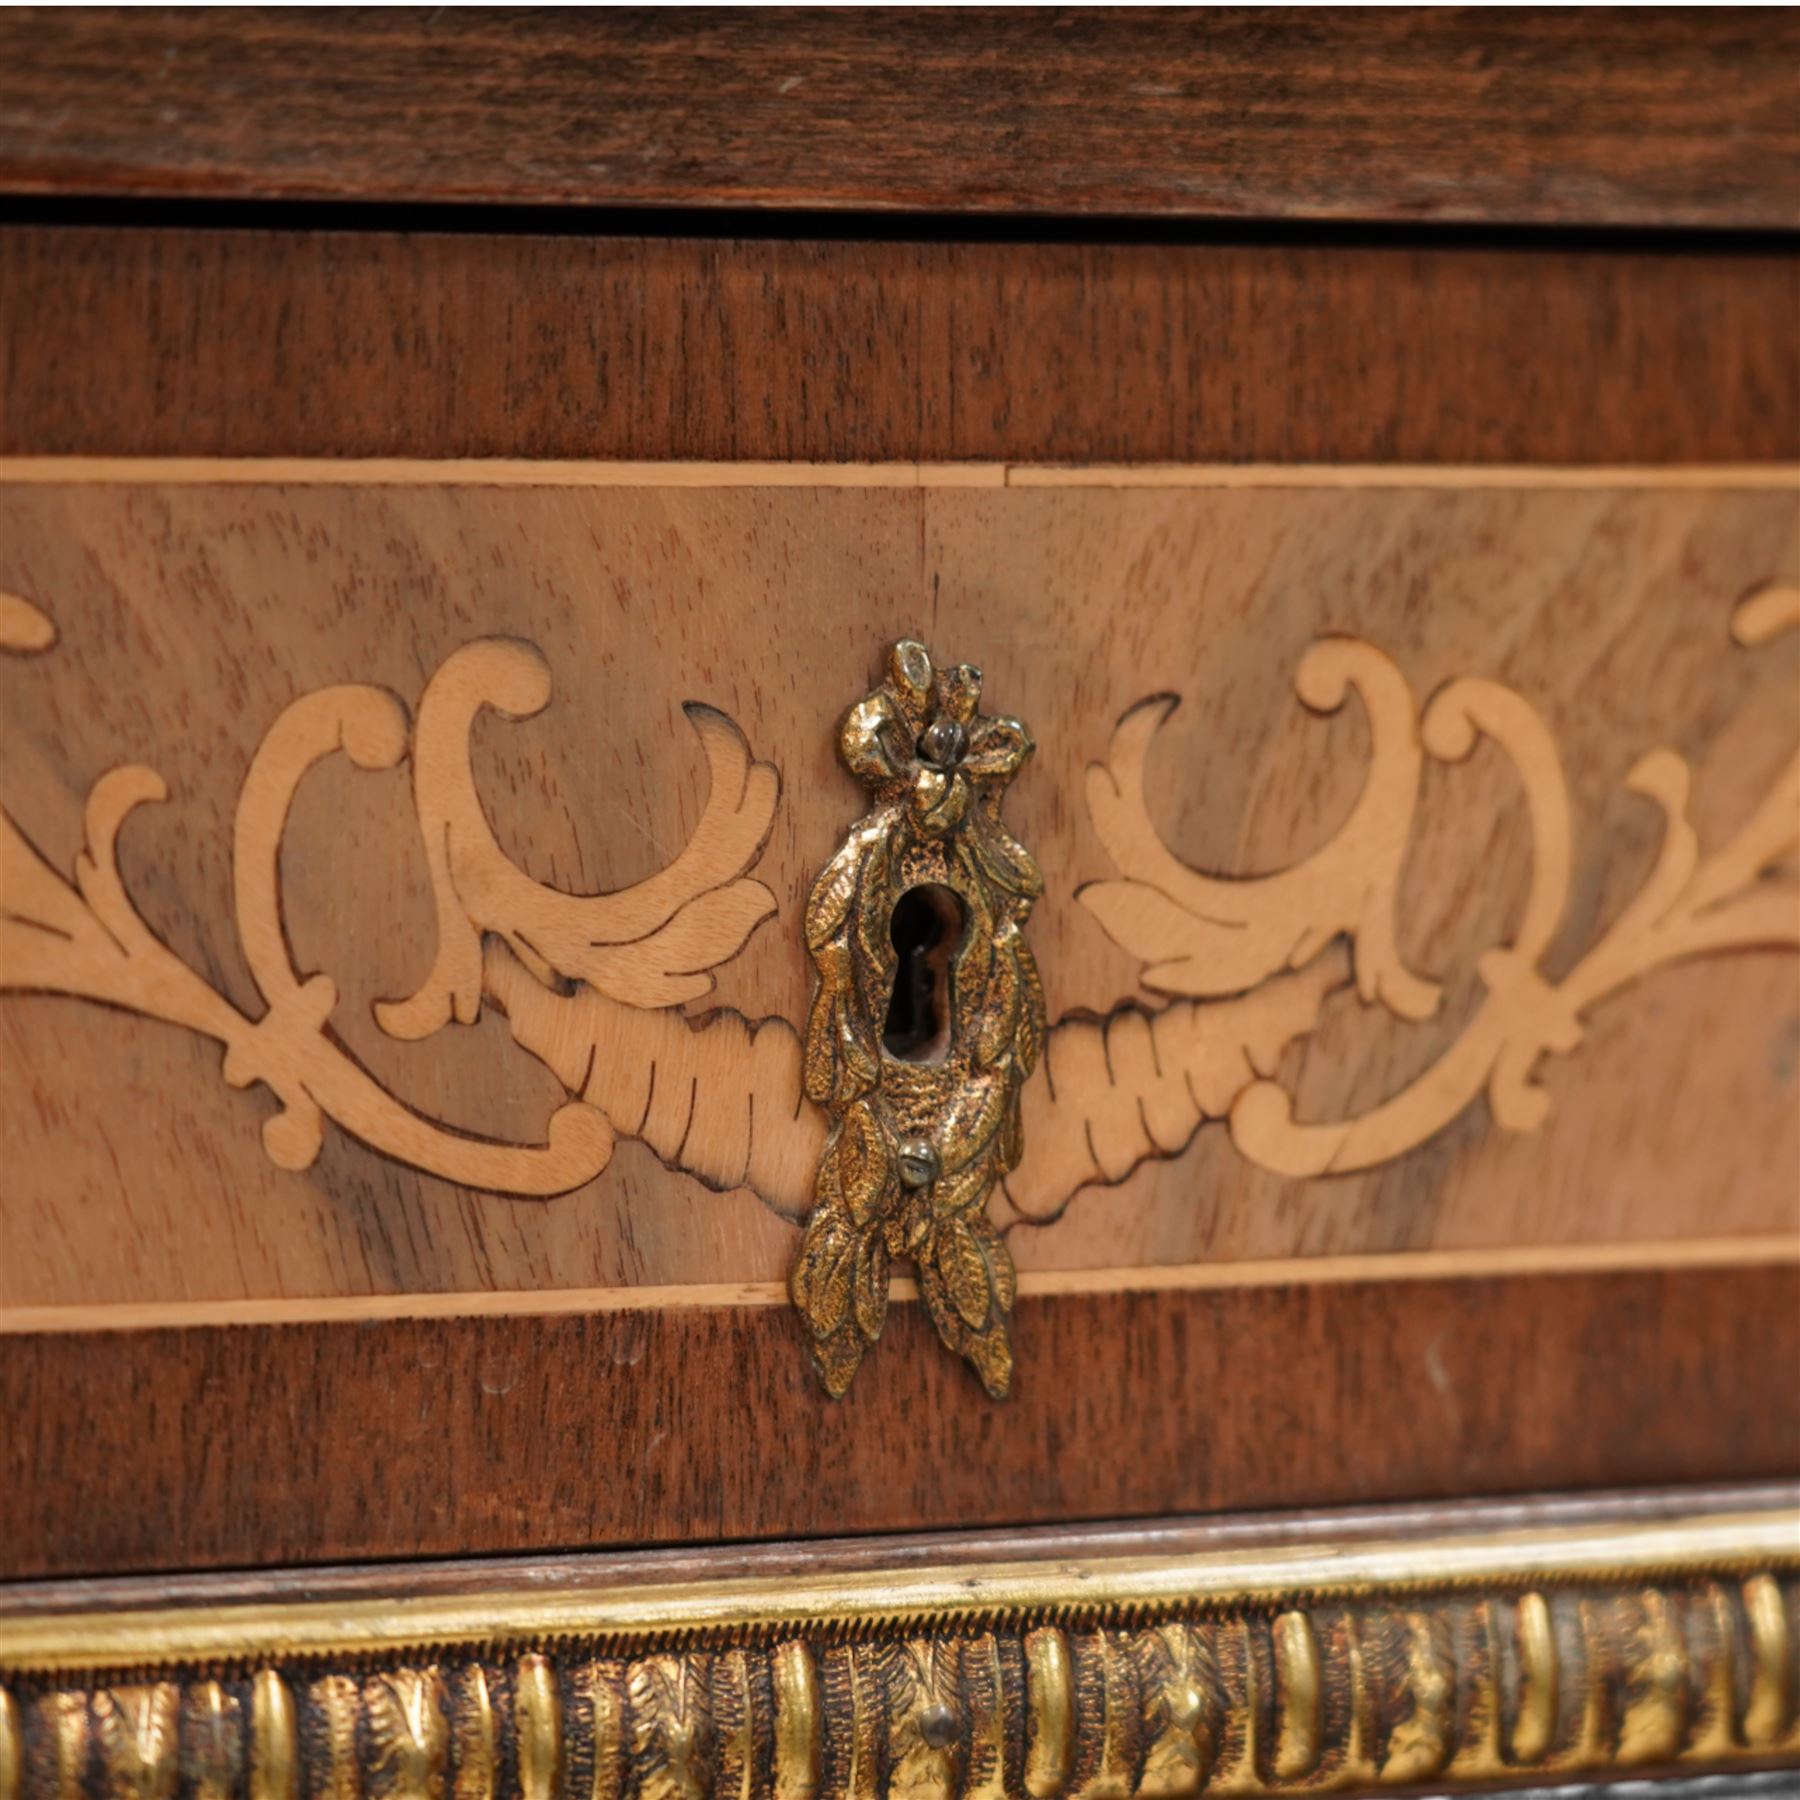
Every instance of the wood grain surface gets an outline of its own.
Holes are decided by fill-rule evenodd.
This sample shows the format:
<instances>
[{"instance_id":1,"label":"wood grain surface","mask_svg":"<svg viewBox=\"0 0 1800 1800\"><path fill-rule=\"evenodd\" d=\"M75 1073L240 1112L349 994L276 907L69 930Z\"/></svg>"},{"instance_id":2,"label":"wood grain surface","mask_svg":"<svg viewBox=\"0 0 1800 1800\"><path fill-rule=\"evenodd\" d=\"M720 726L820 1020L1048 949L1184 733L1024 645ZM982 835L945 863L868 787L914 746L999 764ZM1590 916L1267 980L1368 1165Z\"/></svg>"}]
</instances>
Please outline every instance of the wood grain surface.
<instances>
[{"instance_id":1,"label":"wood grain surface","mask_svg":"<svg viewBox=\"0 0 1800 1800\"><path fill-rule=\"evenodd\" d=\"M1775 251L1634 249L692 241L582 237L0 227L0 454L589 458L643 460L1648 464L1738 463L1800 456L1800 261Z\"/></svg>"},{"instance_id":2,"label":"wood grain surface","mask_svg":"<svg viewBox=\"0 0 1800 1800\"><path fill-rule=\"evenodd\" d=\"M1020 1374L1013 1398L999 1407L935 1344L923 1307L900 1305L850 1400L834 1406L818 1394L797 1316L780 1309L697 1309L571 1317L300 1325L10 1338L0 1359L0 1473L10 1498L0 1575L12 1578L955 1527L1780 1476L1800 1457L1790 1378L1800 1354L1800 1276L1790 1267L1303 1286L1021 1299L1014 1319Z\"/></svg>"},{"instance_id":3,"label":"wood grain surface","mask_svg":"<svg viewBox=\"0 0 1800 1800\"><path fill-rule=\"evenodd\" d=\"M1800 218L1800 140L1792 76L1800 38L1791 10L1166 9L752 10L202 12L14 9L0 20L0 191L35 193L1082 215L1522 224L1792 227Z\"/></svg>"},{"instance_id":4,"label":"wood grain surface","mask_svg":"<svg viewBox=\"0 0 1800 1800\"><path fill-rule=\"evenodd\" d=\"M690 243L549 236L12 227L0 231L0 449L7 454L1180 462L1745 464L1800 455L1800 269L1781 250L1224 244ZM1317 1280L1020 1298L1020 1395L995 1410L903 1302L849 1409L818 1398L793 1317L769 1304L11 1336L0 1359L0 1461L15 1504L0 1565L9 1574L210 1566L1154 1513L1162 1510L1760 1475L1794 1468L1795 1270L1695 1264L1677 1271L1431 1273L1412 1280ZM245 979L220 913L222 824L248 746L300 683L379 675L415 700L434 649L463 627L444 602L442 496L375 497L401 529L350 571L327 540L290 534L326 497L284 494L260 515L201 517L219 498L52 488L7 497L34 547L8 537L3 583L38 595L94 668L129 666L84 620L134 628L178 665L32 713L32 828L67 857L80 792L114 758L160 762L186 799L127 860L153 922L227 987ZM1672 731L1722 813L1748 794L1729 720L1750 700L1763 756L1792 725L1791 650L1719 664L1730 603L1704 574L1769 578L1759 547L1793 548L1770 497L1629 501L1592 489L1556 504L1597 508L1560 543L1571 579L1548 595L1528 578L1538 547L1512 532L1491 549L1519 560L1494 587L1386 586L1405 560L1357 552L1414 667L1466 667L1450 608L1470 607L1497 673L1538 689L1565 731L1571 689L1533 667L1569 623L1594 672L1573 753L1584 818L1619 861L1594 865L1577 924L1597 923L1651 851L1644 820L1616 787L1640 724ZM1235 795L1158 778L1184 854L1255 852L1253 812L1297 829L1358 752L1354 723L1300 719L1282 660L1248 665L1195 638L1185 646L1187 756L1207 753L1201 696L1245 745L1283 708L1260 791L1248 757ZM623 816L573 762L551 806L547 732L596 728L647 704L601 647L543 720L482 727L482 781L542 809L541 874L578 883L650 855L651 803L692 819L700 757L656 778L622 767ZM366 1233L355 1181L306 1202L326 1266L296 1269L294 1286L371 1290L500 1253L561 1281L594 1250L588 1222L554 1243L526 1241L554 1209L503 1202L487 1235L458 1211L401 1206ZM129 1224L53 1206L47 1236L71 1247L42 1290L137 1298L121 1270L170 1271L197 1193L225 1191L220 1164L195 1160L196 1182ZM456 579L568 638L567 593L586 590L581 498L537 497L565 573L521 582L534 550L485 494L487 564L455 558ZM219 1087L217 1055L147 1027L119 1104L145 1108L185 1073L194 1111L156 1114L172 1154L239 1133L250 1098ZM1640 998L1649 1013L1610 1050L1623 1070L1677 1018L1705 1022L1723 990L1703 971L1676 972ZM283 1290L281 1250L259 1221L198 1251L207 1284ZM298 826L311 842L406 859L325 777ZM1584 607L1590 561L1645 597L1650 634L1606 633ZM1652 1187L1683 1116L1658 1095L1658 1119L1607 1150ZM925 569L927 504L871 533L876 568ZM1412 495L1398 541L1449 543L1457 504ZM284 652L217 660L253 597ZM0 718L45 705L44 664L8 667ZM859 639L803 644L860 692L869 675ZM746 671L689 646L662 673L715 686ZM1269 613L1297 650L1323 592L1292 590ZM145 556L198 610L143 609ZM1515 1167L1511 1198L1554 1241L1560 1217ZM665 1173L627 1145L612 1171L627 1198ZM1029 716L1022 643L989 679ZM1628 1236L1636 1194L1624 1179L1592 1218ZM790 660L755 705L792 716L800 678ZM303 605L259 583L307 565ZM363 944L375 909L361 891L340 902ZM1509 799L1495 771L1472 771L1471 801ZM834 596L867 595L859 543ZM1426 1229L1415 1192L1380 1228ZM717 1196L698 1190L690 1220L720 1232ZM637 1226L628 1203L599 1223L620 1244ZM179 717L154 697L165 674L189 700ZM101 1024L90 1049L111 1060L126 1040ZM1571 1194L1607 1177L1578 1157Z\"/></svg>"},{"instance_id":5,"label":"wood grain surface","mask_svg":"<svg viewBox=\"0 0 1800 1800\"><path fill-rule=\"evenodd\" d=\"M824 1123L799 1097L798 1040L813 982L798 923L807 890L864 801L834 759L835 719L875 678L881 646L906 633L982 663L992 704L1026 718L1040 745L1007 814L1048 878L1030 930L1053 1022L1044 1075L1026 1087L1027 1157L993 1207L1027 1272L1344 1254L1642 1243L1791 1233L1800 1215L1792 1147L1800 1138L1800 960L1748 954L1656 970L1591 1011L1588 1041L1543 1065L1552 1116L1539 1131L1499 1129L1482 1100L1420 1146L1359 1174L1295 1181L1254 1166L1217 1125L1256 1065L1280 1076L1304 1120L1348 1118L1404 1087L1458 1040L1484 999L1479 957L1514 932L1534 854L1511 768L1497 753L1427 770L1395 915L1402 957L1448 987L1438 1017L1407 1022L1358 1002L1339 952L1249 998L1152 995L1140 964L1077 890L1118 874L1090 815L1088 770L1146 691L1183 698L1149 763L1148 804L1164 840L1188 866L1233 874L1287 868L1334 836L1364 782L1369 734L1359 706L1321 718L1292 695L1308 644L1337 633L1377 646L1420 696L1461 674L1500 680L1540 711L1574 799L1571 896L1548 966L1569 969L1644 887L1662 833L1658 810L1623 784L1646 750L1668 745L1695 767L1691 815L1708 851L1741 825L1795 754L1796 642L1735 646L1729 624L1740 595L1799 575L1792 484L1634 488L1310 487L656 486L619 486L82 484L0 484L0 582L56 620L57 647L3 664L8 812L53 870L69 871L82 841L80 797L107 768L144 762L172 788L121 836L125 887L151 928L249 1019L262 1011L243 958L250 920L233 896L232 823L257 745L296 694L372 681L414 706L427 675L473 639L520 639L542 650L554 697L535 719L478 725L475 782L504 856L547 890L610 894L646 880L695 834L709 778L684 702L718 709L771 769L752 909L690 985L641 993L601 968L575 1003L491 948L482 1018L409 1043L377 1022L444 954L407 774L321 764L286 813L279 905L298 968L338 984L332 1032L387 1090L459 1133L531 1145L581 1082L620 1142L598 1177L555 1200L507 1198L515 1179L428 1157L341 1111L309 1167L263 1153L267 1099L228 1088L209 1038L46 992L3 1000L6 1304L71 1307L368 1294L780 1282L811 1194ZM1105 1040L1085 1023L1127 1004L1164 1009L1125 1023ZM523 926L522 956L552 942L548 916ZM1194 1103L1176 1110L1159 1081L1166 1062Z\"/></svg>"}]
</instances>

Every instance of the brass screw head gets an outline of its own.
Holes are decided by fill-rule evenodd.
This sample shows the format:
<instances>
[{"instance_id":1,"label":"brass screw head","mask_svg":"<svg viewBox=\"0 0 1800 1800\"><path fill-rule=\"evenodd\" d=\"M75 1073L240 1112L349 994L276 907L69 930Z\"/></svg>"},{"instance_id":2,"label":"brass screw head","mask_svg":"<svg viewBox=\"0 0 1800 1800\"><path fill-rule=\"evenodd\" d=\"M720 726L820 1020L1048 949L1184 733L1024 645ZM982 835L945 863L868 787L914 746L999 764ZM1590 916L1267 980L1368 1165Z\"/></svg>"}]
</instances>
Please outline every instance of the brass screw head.
<instances>
[{"instance_id":1,"label":"brass screw head","mask_svg":"<svg viewBox=\"0 0 1800 1800\"><path fill-rule=\"evenodd\" d=\"M953 768L962 761L967 749L967 732L962 724L940 715L931 721L919 738L917 747L920 758L930 766L947 770Z\"/></svg>"},{"instance_id":2,"label":"brass screw head","mask_svg":"<svg viewBox=\"0 0 1800 1800\"><path fill-rule=\"evenodd\" d=\"M956 1733L956 1720L950 1708L939 1700L924 1707L918 1717L918 1728L922 1740L930 1749L945 1749L953 1740Z\"/></svg>"},{"instance_id":3,"label":"brass screw head","mask_svg":"<svg viewBox=\"0 0 1800 1800\"><path fill-rule=\"evenodd\" d=\"M899 1178L904 1186L911 1189L920 1189L928 1186L937 1179L940 1167L938 1156L932 1146L924 1139L908 1139L898 1146L897 1163Z\"/></svg>"}]
</instances>

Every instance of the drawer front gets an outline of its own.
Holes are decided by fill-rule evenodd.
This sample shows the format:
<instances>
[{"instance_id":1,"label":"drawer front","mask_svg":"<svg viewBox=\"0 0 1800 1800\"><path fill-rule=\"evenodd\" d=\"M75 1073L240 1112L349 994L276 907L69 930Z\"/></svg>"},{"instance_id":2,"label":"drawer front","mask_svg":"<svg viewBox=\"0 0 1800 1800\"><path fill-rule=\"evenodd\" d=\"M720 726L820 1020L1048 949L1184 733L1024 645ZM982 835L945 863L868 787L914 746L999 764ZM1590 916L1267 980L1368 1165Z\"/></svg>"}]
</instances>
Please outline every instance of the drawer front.
<instances>
[{"instance_id":1,"label":"drawer front","mask_svg":"<svg viewBox=\"0 0 1800 1800\"><path fill-rule=\"evenodd\" d=\"M1346 9L270 12L0 11L0 1800L1133 1800L1628 1786L1646 1800L1777 1800L1800 1752L1800 355L1793 15Z\"/></svg>"},{"instance_id":2,"label":"drawer front","mask_svg":"<svg viewBox=\"0 0 1800 1800\"><path fill-rule=\"evenodd\" d=\"M11 315L42 354L8 364L0 477L6 753L5 1380L38 1445L79 1421L107 1451L30 1498L5 1553L15 1574L973 1524L1775 1473L1792 1445L1775 1387L1793 1331L1795 653L1794 270L1777 255L712 243L17 229L0 246ZM881 1050L903 958L882 941L900 891L955 866L968 936L920 1004L949 1009L950 1073L896 1073ZM885 690L881 769L842 755L845 712ZM1629 1366L1643 1405L1597 1406L1585 1381ZM890 646L935 659L908 713ZM212 1468L174 1419L242 1447ZM632 1481L592 1479L597 1444L632 1458ZM984 717L1022 722L1000 760Z\"/></svg>"}]
</instances>

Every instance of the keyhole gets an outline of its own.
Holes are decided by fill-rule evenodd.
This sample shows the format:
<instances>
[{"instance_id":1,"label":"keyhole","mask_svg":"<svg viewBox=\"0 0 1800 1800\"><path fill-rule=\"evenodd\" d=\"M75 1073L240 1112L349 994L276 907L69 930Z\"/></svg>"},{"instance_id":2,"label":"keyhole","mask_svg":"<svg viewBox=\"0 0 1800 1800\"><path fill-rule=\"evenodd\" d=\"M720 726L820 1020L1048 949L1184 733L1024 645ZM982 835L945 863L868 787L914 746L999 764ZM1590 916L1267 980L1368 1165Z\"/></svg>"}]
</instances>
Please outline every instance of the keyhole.
<instances>
[{"instance_id":1,"label":"keyhole","mask_svg":"<svg viewBox=\"0 0 1800 1800\"><path fill-rule=\"evenodd\" d=\"M897 900L890 919L890 936L897 954L897 966L882 1039L885 1051L895 1059L913 1063L941 1063L951 1046L950 967L966 932L967 916L961 897L942 885L928 884L910 888Z\"/></svg>"}]
</instances>

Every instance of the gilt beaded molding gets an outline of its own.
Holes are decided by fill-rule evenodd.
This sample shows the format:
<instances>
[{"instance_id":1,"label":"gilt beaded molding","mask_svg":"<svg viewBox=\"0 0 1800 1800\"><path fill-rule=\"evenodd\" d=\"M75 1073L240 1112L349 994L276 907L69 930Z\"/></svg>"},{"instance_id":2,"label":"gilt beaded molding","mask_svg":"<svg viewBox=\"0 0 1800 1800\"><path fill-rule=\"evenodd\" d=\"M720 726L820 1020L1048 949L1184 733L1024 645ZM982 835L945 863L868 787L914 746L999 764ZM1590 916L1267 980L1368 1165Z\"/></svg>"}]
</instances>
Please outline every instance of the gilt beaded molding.
<instances>
[{"instance_id":1,"label":"gilt beaded molding","mask_svg":"<svg viewBox=\"0 0 1800 1800\"><path fill-rule=\"evenodd\" d=\"M174 1609L0 1616L0 1800L815 1800L1187 1797L1446 1787L1800 1760L1800 1522L1789 1509L1620 1525L1381 1539L1202 1555L883 1569L627 1586L596 1578L521 1591L424 1591L377 1600L196 1602Z\"/></svg>"}]
</instances>

